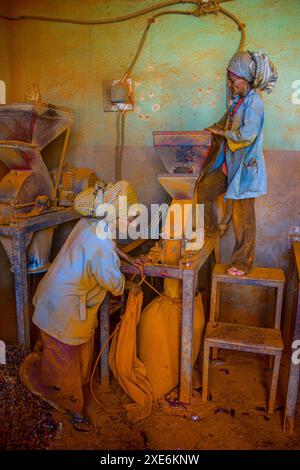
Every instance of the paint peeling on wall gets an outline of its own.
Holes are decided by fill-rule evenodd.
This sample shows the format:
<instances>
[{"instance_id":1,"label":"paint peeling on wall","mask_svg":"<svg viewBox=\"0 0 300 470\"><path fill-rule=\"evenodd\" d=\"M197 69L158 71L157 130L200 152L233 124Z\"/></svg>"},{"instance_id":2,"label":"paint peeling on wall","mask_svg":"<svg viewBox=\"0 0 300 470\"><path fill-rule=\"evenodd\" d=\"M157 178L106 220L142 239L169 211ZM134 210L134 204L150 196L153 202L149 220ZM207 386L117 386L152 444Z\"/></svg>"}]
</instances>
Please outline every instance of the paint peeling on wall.
<instances>
[{"instance_id":1,"label":"paint peeling on wall","mask_svg":"<svg viewBox=\"0 0 300 470\"><path fill-rule=\"evenodd\" d=\"M28 84L37 81L47 102L72 108L76 113L66 160L73 165L90 167L107 180L114 178L114 144L116 136L115 115L103 112L101 81L122 76L134 54L147 19L142 17L125 23L92 27L28 21L10 24L0 21L0 49L1 71L8 86L8 101L22 101ZM240 33L231 21L221 16L194 18L170 16L157 20L153 26L133 74L135 97L135 110L127 115L123 176L133 183L142 202L162 202L165 193L157 182L157 174L165 171L152 146L152 130L187 130L200 129L214 122L223 114L225 106L225 71L229 59L239 43ZM271 56L279 71L279 81L273 94L264 98L266 109L265 148L275 150L266 153L270 193L258 202L258 263L268 266L283 265L286 261L288 227L300 217L296 209L300 154L289 150L300 150L300 105L292 103L292 80L300 80L299 45L300 0L235 0L226 6L247 24L247 37L246 48L264 50ZM88 18L120 15L144 7L161 0L85 0L15 0L5 4L8 13ZM58 144L46 150L47 162L55 167ZM1 291L1 309L6 309L13 299ZM223 256L232 251L231 239L227 237L223 242ZM6 277L5 289L12 293L11 278ZM8 314L10 327L15 324L14 310ZM5 266L0 253L1 266Z\"/></svg>"},{"instance_id":2,"label":"paint peeling on wall","mask_svg":"<svg viewBox=\"0 0 300 470\"><path fill-rule=\"evenodd\" d=\"M89 27L49 23L25 22L13 25L13 47L15 52L13 74L21 60L23 65L19 82L10 96L14 100L21 99L26 85L34 79L40 83L43 94L50 101L74 107L78 117L74 132L82 138L82 145L89 148L101 141L103 145L112 141L113 136L107 127L114 126L113 116L102 117L100 96L95 93L102 80L122 75L133 55L145 24L145 17L118 24ZM147 102L153 81L158 76L161 81L160 100L161 112L156 114L157 118L155 128L190 130L207 126L223 114L225 103L225 70L228 60L237 47L240 34L232 23L222 16L197 18L166 16L155 22L133 75L137 89L141 89L141 82L146 82L141 100L138 92L136 106L141 107L140 101ZM266 99L267 116L265 134L265 144L266 148L291 149L300 149L300 140L295 134L287 141L284 126L278 130L278 120L282 122L283 112L274 106L280 101L284 110L284 121L294 129L300 126L299 112L295 105L289 104L291 73L295 78L300 78L300 67L294 59L298 41L298 26L300 19L300 2L296 0L275 0L236 0L227 7L243 19L247 25L247 48L267 50L278 67L280 78L277 89L271 97ZM79 0L56 1L53 11L53 3L46 0L16 0L10 8L15 12L62 16L77 16L82 18L120 15L134 9L136 2L114 0L101 2L90 0L85 8ZM208 97L199 103L199 109L193 108L193 82L214 94L213 101ZM135 143L137 131L128 119L127 142ZM152 129L145 124L143 130L145 146L150 146L152 142ZM159 0L145 0L138 3L141 8L154 3ZM154 111L142 111L144 115ZM77 155L77 147L71 150ZM289 80L285 79L288 69ZM173 119L180 112L180 117ZM168 99L163 98L168 93Z\"/></svg>"}]
</instances>

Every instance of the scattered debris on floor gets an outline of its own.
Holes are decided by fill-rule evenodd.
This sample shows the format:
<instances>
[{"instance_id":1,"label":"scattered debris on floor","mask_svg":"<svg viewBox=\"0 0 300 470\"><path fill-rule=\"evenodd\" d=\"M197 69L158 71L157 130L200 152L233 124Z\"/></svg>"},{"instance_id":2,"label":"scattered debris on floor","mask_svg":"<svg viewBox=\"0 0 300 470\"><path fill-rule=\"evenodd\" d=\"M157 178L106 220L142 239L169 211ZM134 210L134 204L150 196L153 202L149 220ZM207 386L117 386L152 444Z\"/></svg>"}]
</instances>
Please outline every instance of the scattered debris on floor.
<instances>
[{"instance_id":1,"label":"scattered debris on floor","mask_svg":"<svg viewBox=\"0 0 300 470\"><path fill-rule=\"evenodd\" d=\"M0 449L11 450L25 450L34 449L39 450L47 448L50 441L56 433L58 425L52 418L52 409L44 402L27 390L20 381L19 376L19 366L26 353L26 349L20 345L7 346L7 365L0 365L0 420L1 424L0 431Z\"/></svg>"},{"instance_id":2,"label":"scattered debris on floor","mask_svg":"<svg viewBox=\"0 0 300 470\"><path fill-rule=\"evenodd\" d=\"M267 414L265 405L266 401L266 389L262 383L266 374L264 360L259 356L255 359L245 353L222 352L222 363L212 366L211 383L211 401L201 402L201 387L199 371L195 369L193 379L194 387L191 407L185 406L177 399L177 390L171 392L154 404L151 415L145 419L134 424L128 420L125 412L120 411L123 393L117 382L113 379L109 390L101 390L98 376L95 381L96 394L112 412L106 412L88 394L87 401L87 412L96 429L93 433L86 435L76 432L68 418L29 393L19 381L18 367L26 351L20 346L8 346L8 365L0 367L0 420L1 424L0 445L1 449L97 450L160 450L165 449L176 450L227 449L300 449L300 419L296 419L295 431L292 436L282 433L282 407L279 401L273 415ZM229 375L218 370L223 366L225 360Z\"/></svg>"}]
</instances>

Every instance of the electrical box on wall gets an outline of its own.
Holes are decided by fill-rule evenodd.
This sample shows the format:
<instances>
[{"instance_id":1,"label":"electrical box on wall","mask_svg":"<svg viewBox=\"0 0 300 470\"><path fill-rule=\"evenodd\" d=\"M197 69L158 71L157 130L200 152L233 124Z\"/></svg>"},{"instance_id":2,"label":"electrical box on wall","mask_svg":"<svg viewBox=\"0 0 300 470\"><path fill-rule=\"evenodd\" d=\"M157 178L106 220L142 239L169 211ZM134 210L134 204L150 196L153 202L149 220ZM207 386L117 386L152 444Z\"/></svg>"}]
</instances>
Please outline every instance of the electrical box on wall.
<instances>
[{"instance_id":1,"label":"electrical box on wall","mask_svg":"<svg viewBox=\"0 0 300 470\"><path fill-rule=\"evenodd\" d=\"M121 79L119 80L107 80L102 82L103 90L103 104L105 112L126 111L133 110L134 104L133 96L132 79L128 78L123 83Z\"/></svg>"}]
</instances>

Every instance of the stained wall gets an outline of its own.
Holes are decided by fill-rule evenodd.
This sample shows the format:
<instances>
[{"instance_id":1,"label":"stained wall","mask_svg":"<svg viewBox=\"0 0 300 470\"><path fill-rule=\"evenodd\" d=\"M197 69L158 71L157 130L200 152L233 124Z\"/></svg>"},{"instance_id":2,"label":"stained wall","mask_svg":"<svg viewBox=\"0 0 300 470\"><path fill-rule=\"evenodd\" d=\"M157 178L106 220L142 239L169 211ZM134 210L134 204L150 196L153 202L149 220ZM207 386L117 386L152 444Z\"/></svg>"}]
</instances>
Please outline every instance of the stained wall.
<instances>
[{"instance_id":1,"label":"stained wall","mask_svg":"<svg viewBox=\"0 0 300 470\"><path fill-rule=\"evenodd\" d=\"M0 53L2 72L8 82L9 101L22 101L27 85L33 82L38 83L42 93L43 101L72 108L75 112L75 120L66 159L72 165L93 168L98 175L108 180L113 180L116 133L116 114L103 112L102 81L121 78L134 55L148 16L110 25L90 26L32 21L0 22ZM135 110L126 115L126 137L123 170L123 176L133 183L141 201L146 203L163 201L165 194L157 182L157 174L163 171L163 167L152 146L152 130L195 130L207 126L223 114L226 100L225 73L227 62L239 45L240 33L233 22L221 14L199 18L181 15L164 16L156 20L151 29L142 53L132 74L135 97ZM264 98L266 115L264 147L268 172L269 193L257 201L257 265L287 267L288 234L292 227L300 224L298 179L300 162L300 106L295 81L300 79L300 63L298 59L300 50L300 2L295 0L236 0L223 6L237 15L246 25L246 48L262 50L268 53L278 68L279 80L274 93ZM4 3L11 14L24 14L86 19L115 17L160 2L156 0L101 0L17 0ZM13 296L9 277L2 277L2 301L8 312ZM231 232L222 240L222 260L229 261L233 239ZM60 141L44 153L50 167L56 165ZM175 9L190 10L190 5L179 5ZM5 260L1 256L1 266L7 268ZM9 45L5 45L10 34Z\"/></svg>"}]
</instances>

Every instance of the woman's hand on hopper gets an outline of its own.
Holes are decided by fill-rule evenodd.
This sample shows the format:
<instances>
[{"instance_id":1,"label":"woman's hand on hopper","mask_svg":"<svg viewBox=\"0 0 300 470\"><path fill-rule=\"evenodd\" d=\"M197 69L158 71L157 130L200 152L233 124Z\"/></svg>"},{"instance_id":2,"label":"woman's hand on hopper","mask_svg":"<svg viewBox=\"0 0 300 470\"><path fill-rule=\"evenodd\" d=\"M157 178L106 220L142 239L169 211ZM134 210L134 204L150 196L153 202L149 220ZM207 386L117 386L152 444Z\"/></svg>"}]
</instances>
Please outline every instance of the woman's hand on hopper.
<instances>
[{"instance_id":1,"label":"woman's hand on hopper","mask_svg":"<svg viewBox=\"0 0 300 470\"><path fill-rule=\"evenodd\" d=\"M211 127L206 130L210 131L212 134L222 136L224 137L225 136L225 132L224 130L217 127Z\"/></svg>"}]
</instances>

